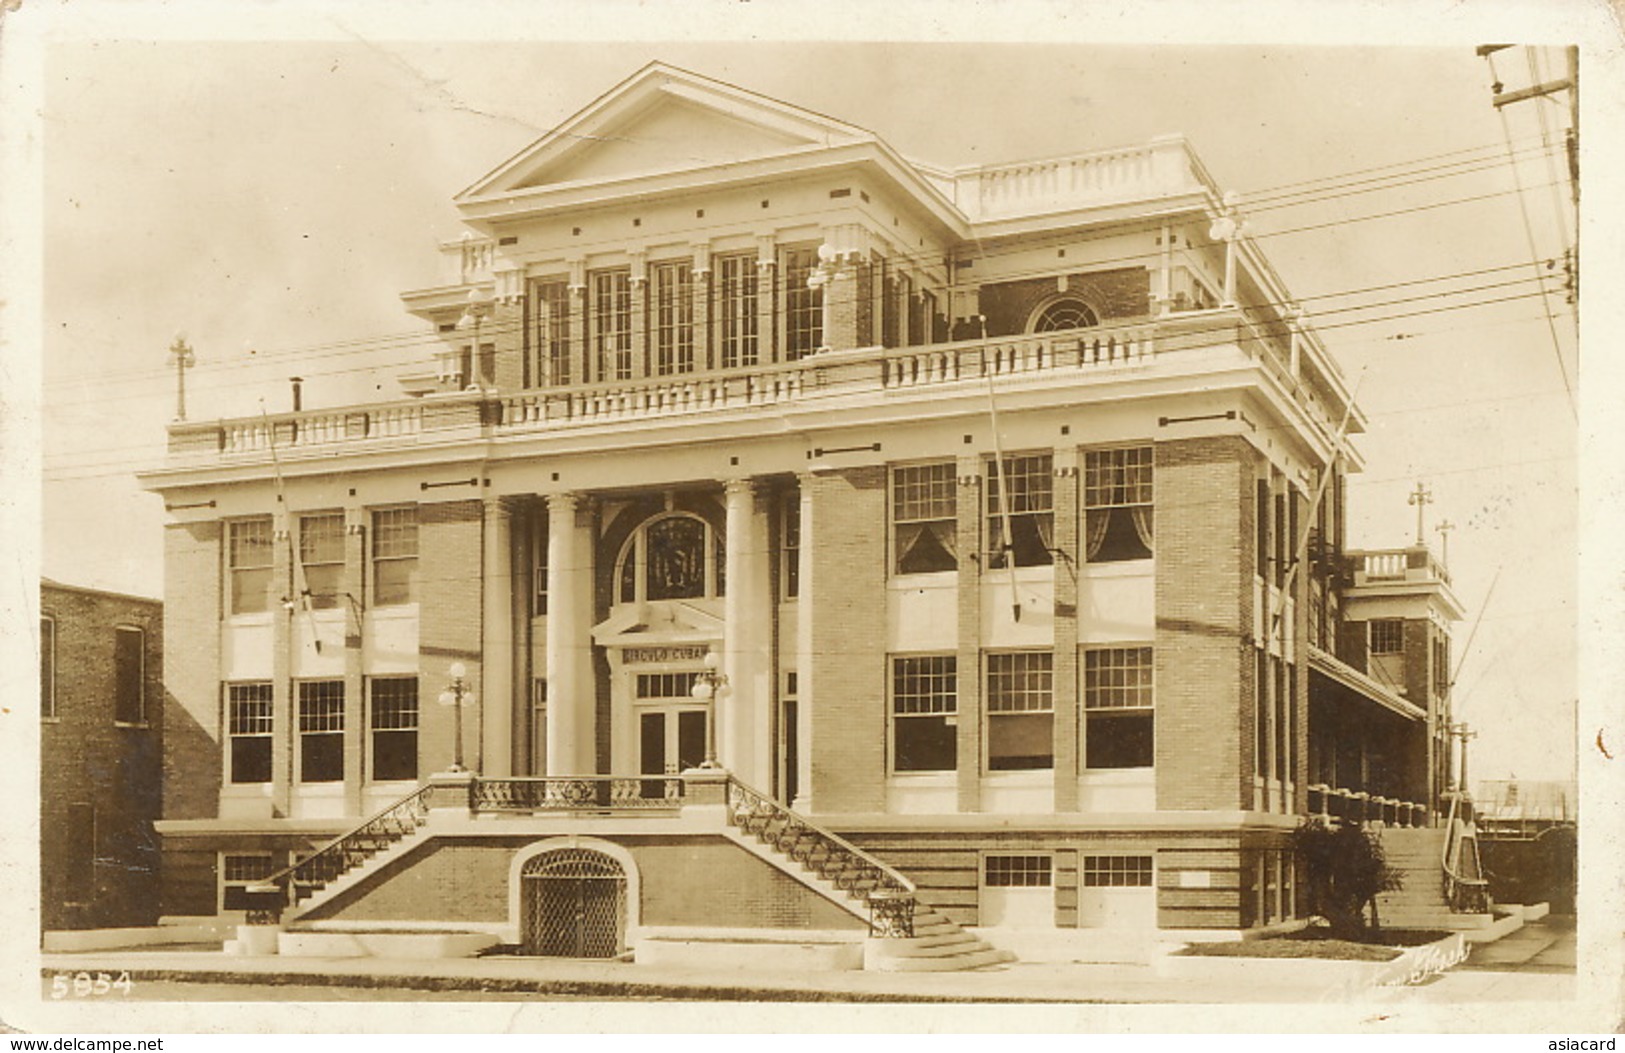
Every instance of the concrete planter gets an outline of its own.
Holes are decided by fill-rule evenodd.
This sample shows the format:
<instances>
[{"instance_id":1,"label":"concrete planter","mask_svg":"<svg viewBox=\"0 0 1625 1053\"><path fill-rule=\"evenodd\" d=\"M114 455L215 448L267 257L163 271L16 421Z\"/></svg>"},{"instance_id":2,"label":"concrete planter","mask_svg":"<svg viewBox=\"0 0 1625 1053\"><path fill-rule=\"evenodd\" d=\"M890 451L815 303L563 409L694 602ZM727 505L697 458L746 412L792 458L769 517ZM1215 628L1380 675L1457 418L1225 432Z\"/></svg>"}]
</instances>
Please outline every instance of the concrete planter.
<instances>
[{"instance_id":1,"label":"concrete planter","mask_svg":"<svg viewBox=\"0 0 1625 1053\"><path fill-rule=\"evenodd\" d=\"M865 963L861 934L856 938L833 934L826 936L813 932L720 930L715 931L646 929L634 939L634 961L638 964L736 970L840 971L861 969Z\"/></svg>"},{"instance_id":2,"label":"concrete planter","mask_svg":"<svg viewBox=\"0 0 1625 1053\"><path fill-rule=\"evenodd\" d=\"M1300 988L1325 995L1353 996L1376 987L1419 982L1466 959L1466 939L1458 932L1435 942L1404 949L1396 958L1383 962L1340 961L1309 958L1254 958L1234 956L1161 955L1153 964L1157 976L1178 979Z\"/></svg>"},{"instance_id":3,"label":"concrete planter","mask_svg":"<svg viewBox=\"0 0 1625 1053\"><path fill-rule=\"evenodd\" d=\"M483 933L433 933L301 931L280 933L276 948L268 953L279 953L284 956L339 958L373 957L403 959L435 959L472 957L499 942L495 935Z\"/></svg>"}]
</instances>

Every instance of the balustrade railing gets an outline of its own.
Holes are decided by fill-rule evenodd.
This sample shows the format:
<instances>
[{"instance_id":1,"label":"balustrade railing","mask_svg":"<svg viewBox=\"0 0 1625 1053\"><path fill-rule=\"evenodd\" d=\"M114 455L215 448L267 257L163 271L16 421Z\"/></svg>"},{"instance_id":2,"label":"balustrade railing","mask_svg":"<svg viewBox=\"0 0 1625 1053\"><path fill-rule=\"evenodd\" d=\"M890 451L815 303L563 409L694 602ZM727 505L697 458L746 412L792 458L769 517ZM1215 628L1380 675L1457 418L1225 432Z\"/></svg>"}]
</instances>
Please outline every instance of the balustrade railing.
<instances>
[{"instance_id":1,"label":"balustrade railing","mask_svg":"<svg viewBox=\"0 0 1625 1053\"><path fill-rule=\"evenodd\" d=\"M655 777L570 776L477 778L471 782L469 806L473 812L574 812L641 811L681 808L684 796L684 779L675 775Z\"/></svg>"},{"instance_id":2,"label":"balustrade railing","mask_svg":"<svg viewBox=\"0 0 1625 1053\"><path fill-rule=\"evenodd\" d=\"M1425 804L1317 783L1308 787L1309 813L1324 817L1360 822L1379 822L1387 826L1408 827L1421 827L1427 825L1428 810Z\"/></svg>"},{"instance_id":3,"label":"balustrade railing","mask_svg":"<svg viewBox=\"0 0 1625 1053\"><path fill-rule=\"evenodd\" d=\"M219 450L227 454L267 452L272 448L298 448L372 438L416 435L422 431L423 405L415 403L401 405L277 415L269 418L247 418L225 422L219 430Z\"/></svg>"},{"instance_id":4,"label":"balustrade railing","mask_svg":"<svg viewBox=\"0 0 1625 1053\"><path fill-rule=\"evenodd\" d=\"M916 898L915 885L896 870L834 834L816 826L769 797L731 778L727 798L727 815L730 823L814 872L868 907L871 935L890 938L912 938Z\"/></svg>"},{"instance_id":5,"label":"balustrade railing","mask_svg":"<svg viewBox=\"0 0 1625 1053\"><path fill-rule=\"evenodd\" d=\"M887 349L881 362L881 384L886 389L920 387L988 376L1002 377L1049 370L1132 364L1150 358L1155 352L1155 325L1141 325L1101 327L910 348Z\"/></svg>"}]
</instances>

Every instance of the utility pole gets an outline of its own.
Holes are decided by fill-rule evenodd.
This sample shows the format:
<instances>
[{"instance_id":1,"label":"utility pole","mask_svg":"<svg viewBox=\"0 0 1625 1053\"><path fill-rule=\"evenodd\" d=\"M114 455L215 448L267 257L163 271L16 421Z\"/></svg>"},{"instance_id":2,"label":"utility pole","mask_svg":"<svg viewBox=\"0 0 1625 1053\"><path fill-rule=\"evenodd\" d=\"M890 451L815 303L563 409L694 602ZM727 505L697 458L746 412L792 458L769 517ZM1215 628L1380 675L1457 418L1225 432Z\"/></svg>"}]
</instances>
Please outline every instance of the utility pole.
<instances>
[{"instance_id":1,"label":"utility pole","mask_svg":"<svg viewBox=\"0 0 1625 1053\"><path fill-rule=\"evenodd\" d=\"M180 421L186 420L184 375L186 370L195 364L195 356L193 351L187 344L183 335L178 335L168 351L175 367L177 376L177 398L175 420Z\"/></svg>"},{"instance_id":2,"label":"utility pole","mask_svg":"<svg viewBox=\"0 0 1625 1053\"><path fill-rule=\"evenodd\" d=\"M1408 495L1408 503L1417 508L1417 522L1416 545L1421 546L1425 544L1424 518L1424 507L1433 502L1431 492L1419 481L1415 490Z\"/></svg>"}]
</instances>

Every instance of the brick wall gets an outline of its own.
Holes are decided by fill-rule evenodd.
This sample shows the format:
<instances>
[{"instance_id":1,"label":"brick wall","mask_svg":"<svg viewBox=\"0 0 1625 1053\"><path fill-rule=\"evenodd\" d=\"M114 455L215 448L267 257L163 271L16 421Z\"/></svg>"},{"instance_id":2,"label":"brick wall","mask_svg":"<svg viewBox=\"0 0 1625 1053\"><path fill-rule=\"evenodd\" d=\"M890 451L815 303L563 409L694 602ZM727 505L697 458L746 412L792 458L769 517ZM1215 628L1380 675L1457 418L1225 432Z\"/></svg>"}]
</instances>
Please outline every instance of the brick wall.
<instances>
[{"instance_id":1,"label":"brick wall","mask_svg":"<svg viewBox=\"0 0 1625 1053\"><path fill-rule=\"evenodd\" d=\"M164 709L163 816L172 819L209 818L217 814L221 778L220 677L222 526L217 522L169 525L165 531L165 595L186 600L168 604L164 611L165 638L169 641L164 668L167 693Z\"/></svg>"},{"instance_id":2,"label":"brick wall","mask_svg":"<svg viewBox=\"0 0 1625 1053\"><path fill-rule=\"evenodd\" d=\"M454 707L438 705L437 700L450 682L448 668L453 661L462 661L467 668L467 682L478 685L480 676L480 644L482 520L483 505L478 499L419 505L420 649L419 773L443 770L452 763L454 752ZM473 767L479 744L479 721L476 706L465 705L463 729L464 766Z\"/></svg>"},{"instance_id":3,"label":"brick wall","mask_svg":"<svg viewBox=\"0 0 1625 1053\"><path fill-rule=\"evenodd\" d=\"M1252 663L1251 560L1252 452L1237 436L1158 442L1155 447L1155 588L1156 778L1159 809L1231 809L1250 805L1252 700L1248 685Z\"/></svg>"},{"instance_id":4,"label":"brick wall","mask_svg":"<svg viewBox=\"0 0 1625 1053\"><path fill-rule=\"evenodd\" d=\"M882 465L816 475L809 484L814 509L811 532L802 539L811 552L811 591L818 602L803 605L799 616L810 620L817 697L803 698L802 705L811 707L812 745L811 766L812 798L818 811L839 812L879 811L884 808L886 664L885 642L886 500L887 471Z\"/></svg>"},{"instance_id":5,"label":"brick wall","mask_svg":"<svg viewBox=\"0 0 1625 1053\"><path fill-rule=\"evenodd\" d=\"M494 345L494 380L498 390L505 392L515 391L524 386L525 373L524 350L525 345L524 312L521 303L496 303L493 307L491 314L481 326L480 335L481 342Z\"/></svg>"},{"instance_id":6,"label":"brick wall","mask_svg":"<svg viewBox=\"0 0 1625 1053\"><path fill-rule=\"evenodd\" d=\"M1070 274L1065 277L1066 291L1088 303L1102 321L1147 315L1150 309L1150 274L1145 268L1124 268L1085 274ZM1058 293L1058 282L1054 276L983 285L980 291L980 313L986 316L988 335L1003 336L1024 333L1034 311L1043 303Z\"/></svg>"},{"instance_id":7,"label":"brick wall","mask_svg":"<svg viewBox=\"0 0 1625 1053\"><path fill-rule=\"evenodd\" d=\"M160 811L160 769L164 721L162 607L158 601L43 585L41 611L54 619L56 717L41 721L40 817L42 834L40 863L42 924L47 929L150 924L157 918L159 852L152 824ZM115 724L115 630L120 625L138 628L144 632L144 672L145 722L138 725Z\"/></svg>"}]
</instances>

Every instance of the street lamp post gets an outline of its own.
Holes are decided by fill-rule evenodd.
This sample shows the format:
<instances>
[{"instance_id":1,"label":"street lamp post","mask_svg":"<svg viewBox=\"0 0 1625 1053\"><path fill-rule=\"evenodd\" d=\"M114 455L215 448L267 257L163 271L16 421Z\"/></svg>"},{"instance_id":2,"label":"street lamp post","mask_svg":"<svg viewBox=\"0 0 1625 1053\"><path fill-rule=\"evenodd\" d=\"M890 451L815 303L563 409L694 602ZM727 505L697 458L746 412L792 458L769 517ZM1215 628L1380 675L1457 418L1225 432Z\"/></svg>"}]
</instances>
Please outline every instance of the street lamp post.
<instances>
[{"instance_id":1,"label":"street lamp post","mask_svg":"<svg viewBox=\"0 0 1625 1053\"><path fill-rule=\"evenodd\" d=\"M721 663L720 656L713 650L708 650L704 660L704 669L696 677L690 693L694 699L711 703L707 717L706 756L700 767L706 769L717 769L721 767L716 754L716 725L718 715L716 701L725 695L728 689L728 677L718 671Z\"/></svg>"},{"instance_id":2,"label":"street lamp post","mask_svg":"<svg viewBox=\"0 0 1625 1053\"><path fill-rule=\"evenodd\" d=\"M451 681L446 691L441 692L438 700L441 704L454 708L454 759L449 771L456 772L463 772L467 770L464 766L463 735L463 707L465 700L471 704L475 699L474 693L467 688L466 681L467 671L464 664L459 661L451 664L448 670Z\"/></svg>"}]
</instances>

